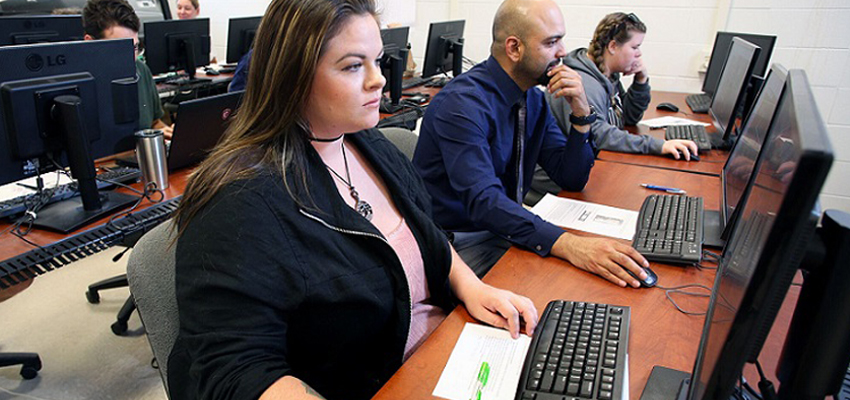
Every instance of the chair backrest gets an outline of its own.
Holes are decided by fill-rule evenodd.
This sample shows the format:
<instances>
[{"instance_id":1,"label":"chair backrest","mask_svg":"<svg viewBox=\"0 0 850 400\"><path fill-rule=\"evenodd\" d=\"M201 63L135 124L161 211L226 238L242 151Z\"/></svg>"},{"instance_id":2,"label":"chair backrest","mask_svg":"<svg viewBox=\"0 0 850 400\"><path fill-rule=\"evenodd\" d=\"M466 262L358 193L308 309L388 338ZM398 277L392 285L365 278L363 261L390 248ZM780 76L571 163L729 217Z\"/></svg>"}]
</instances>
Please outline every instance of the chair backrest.
<instances>
[{"instance_id":1,"label":"chair backrest","mask_svg":"<svg viewBox=\"0 0 850 400\"><path fill-rule=\"evenodd\" d=\"M128 259L127 276L131 293L134 299L165 386L168 394L167 368L168 359L179 330L179 318L176 299L175 276L175 259L176 245L173 241L172 221L168 220L143 236L136 244Z\"/></svg>"},{"instance_id":2,"label":"chair backrest","mask_svg":"<svg viewBox=\"0 0 850 400\"><path fill-rule=\"evenodd\" d=\"M411 160L412 160L418 139L418 135L407 129L395 127L387 127L379 129L397 148Z\"/></svg>"}]
</instances>

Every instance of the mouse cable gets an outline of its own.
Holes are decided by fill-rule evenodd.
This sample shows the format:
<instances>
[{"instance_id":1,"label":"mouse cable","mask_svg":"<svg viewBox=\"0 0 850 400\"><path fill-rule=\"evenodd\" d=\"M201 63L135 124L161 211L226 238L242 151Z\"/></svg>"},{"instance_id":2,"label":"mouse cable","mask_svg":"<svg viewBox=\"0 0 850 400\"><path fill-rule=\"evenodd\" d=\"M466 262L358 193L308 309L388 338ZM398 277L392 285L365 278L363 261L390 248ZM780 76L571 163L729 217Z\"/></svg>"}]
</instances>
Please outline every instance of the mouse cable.
<instances>
[{"instance_id":1,"label":"mouse cable","mask_svg":"<svg viewBox=\"0 0 850 400\"><path fill-rule=\"evenodd\" d=\"M721 255L717 253L704 249L702 251L703 256L710 258L712 261L716 263L720 261L721 257Z\"/></svg>"},{"instance_id":2,"label":"mouse cable","mask_svg":"<svg viewBox=\"0 0 850 400\"><path fill-rule=\"evenodd\" d=\"M684 285L672 287L656 286L654 287L665 291L665 295L678 311L686 315L690 315L697 316L706 315L706 312L696 312L683 309L675 300L672 296L672 294L679 294L697 297L710 297L711 288L701 284L688 284ZM703 293L684 290L688 288L695 288L704 289L710 293Z\"/></svg>"},{"instance_id":3,"label":"mouse cable","mask_svg":"<svg viewBox=\"0 0 850 400\"><path fill-rule=\"evenodd\" d=\"M778 398L773 384L766 376L759 361L756 359L755 364L760 377L758 385L761 396L758 398L761 400L777 400Z\"/></svg>"},{"instance_id":4,"label":"mouse cable","mask_svg":"<svg viewBox=\"0 0 850 400\"><path fill-rule=\"evenodd\" d=\"M146 199L153 203L158 203L163 201L165 197L165 194L163 190L157 188L155 182L148 182L145 186L143 192L141 192L137 200L128 210L117 213L111 216L107 222L106 226L119 230L121 229L115 226L114 225L114 221L119 218L124 217L131 217L134 211L138 208L142 201ZM158 198L153 197L154 194L159 194Z\"/></svg>"}]
</instances>

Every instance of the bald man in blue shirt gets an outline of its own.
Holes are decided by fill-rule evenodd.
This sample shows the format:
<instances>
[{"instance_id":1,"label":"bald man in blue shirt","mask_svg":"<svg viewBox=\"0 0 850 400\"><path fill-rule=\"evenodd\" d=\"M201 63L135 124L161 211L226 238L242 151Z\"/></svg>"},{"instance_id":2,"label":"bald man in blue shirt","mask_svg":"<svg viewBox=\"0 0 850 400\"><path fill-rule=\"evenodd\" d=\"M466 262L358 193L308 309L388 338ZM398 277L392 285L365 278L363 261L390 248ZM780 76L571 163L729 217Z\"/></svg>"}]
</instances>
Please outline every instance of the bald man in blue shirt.
<instances>
[{"instance_id":1,"label":"bald man in blue shirt","mask_svg":"<svg viewBox=\"0 0 850 400\"><path fill-rule=\"evenodd\" d=\"M553 180L565 190L579 191L584 188L594 161L590 125L596 117L588 104L579 74L558 62L566 53L561 39L565 33L563 17L557 5L551 0L507 0L500 7L494 20L491 57L452 80L433 100L425 113L413 162L431 193L435 220L456 236L453 242L457 252L482 277L513 243L543 256L554 255L621 286L639 287L639 282L626 272L627 268L643 279L646 275L640 266L648 266L648 262L630 246L612 239L583 237L570 234L522 208L521 199L528 192L535 164L540 164ZM572 111L570 133L562 132L550 113L542 91L533 87L543 84L556 97L563 97L570 103Z\"/></svg>"}]
</instances>

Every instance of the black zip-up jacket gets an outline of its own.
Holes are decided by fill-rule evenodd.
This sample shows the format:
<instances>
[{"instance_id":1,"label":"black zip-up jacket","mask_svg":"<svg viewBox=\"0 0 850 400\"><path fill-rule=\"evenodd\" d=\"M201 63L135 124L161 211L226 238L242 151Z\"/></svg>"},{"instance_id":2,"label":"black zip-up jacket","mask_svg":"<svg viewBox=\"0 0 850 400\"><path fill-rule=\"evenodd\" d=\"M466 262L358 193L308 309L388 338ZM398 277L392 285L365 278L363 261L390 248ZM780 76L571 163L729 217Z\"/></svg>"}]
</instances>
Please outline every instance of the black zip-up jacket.
<instances>
[{"instance_id":1,"label":"black zip-up jacket","mask_svg":"<svg viewBox=\"0 0 850 400\"><path fill-rule=\"evenodd\" d=\"M289 374L302 380L328 399L366 399L374 395L401 365L410 322L410 294L399 258L379 231L344 202L318 154L308 146L308 182L318 210L299 207L285 189L281 176L271 170L227 186L193 219L177 244L176 284L180 318L180 333L168 363L169 388L172 399L255 399L279 378ZM433 303L449 311L456 305L447 281L452 260L446 235L431 221L430 199L408 159L375 129L352 134L345 140L356 146L383 180L397 208L408 223L420 247Z\"/></svg>"}]
</instances>

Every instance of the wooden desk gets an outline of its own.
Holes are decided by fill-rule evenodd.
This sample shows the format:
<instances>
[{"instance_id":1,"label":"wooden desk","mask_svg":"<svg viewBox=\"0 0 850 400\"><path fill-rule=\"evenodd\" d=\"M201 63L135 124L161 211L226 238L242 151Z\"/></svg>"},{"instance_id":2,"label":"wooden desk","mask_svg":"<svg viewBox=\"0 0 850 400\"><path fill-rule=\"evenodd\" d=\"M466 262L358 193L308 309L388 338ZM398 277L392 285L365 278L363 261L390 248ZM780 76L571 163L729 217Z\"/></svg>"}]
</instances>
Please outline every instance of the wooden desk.
<instances>
[{"instance_id":1,"label":"wooden desk","mask_svg":"<svg viewBox=\"0 0 850 400\"><path fill-rule=\"evenodd\" d=\"M542 258L533 253L513 247L509 250L484 279L486 283L528 296L541 312L549 300L560 299L630 306L632 311L629 346L630 394L631 399L638 399L654 364L686 371L692 370L705 317L685 315L679 312L667 301L664 291L657 289L629 289L619 288L596 276L582 271L561 260L552 257ZM706 209L719 207L718 197L710 194L719 192L719 179L715 177L612 162L598 161L591 174L590 183L582 193L561 193L567 197L634 210L638 209L649 192L637 186L637 182L648 180L685 189L691 195L704 195ZM415 354L411 357L374 398L379 399L423 399L432 398L431 394L465 323L473 320L463 307L458 307L440 326ZM659 285L670 287L686 284L701 284L712 287L715 271L653 263L652 267L659 277ZM682 308L694 311L706 311L708 298L676 297Z\"/></svg>"},{"instance_id":2,"label":"wooden desk","mask_svg":"<svg viewBox=\"0 0 850 400\"><path fill-rule=\"evenodd\" d=\"M624 153L601 150L597 159L628 164L648 166L680 171L686 171L695 173L719 176L728 155L728 151L712 150L700 154L701 161L679 161L666 154L665 156ZM698 114L686 115L681 112L690 113L690 109L685 102L686 93L663 92L653 91L651 103L644 115L644 119L648 119L666 116L673 116L686 118L708 123L712 122L707 114ZM664 139L664 129L657 129L651 130L644 126L628 126L627 130L636 134L644 134L658 138ZM656 109L656 106L663 102L668 102L677 105L680 109L680 113L675 113ZM711 131L713 127L706 127Z\"/></svg>"},{"instance_id":3,"label":"wooden desk","mask_svg":"<svg viewBox=\"0 0 850 400\"><path fill-rule=\"evenodd\" d=\"M103 224L108 222L109 216L69 234L64 234L38 229L33 229L26 237L26 239L40 246L46 246L79 233ZM27 252L34 249L33 246L9 233L7 233L0 237L0 260L5 260ZM164 191L165 195L163 201L180 196L185 189L186 179L192 169L185 169L169 174L169 187ZM144 199L136 211L140 211L154 204L156 204ZM0 231L3 231L10 227L9 222L4 219L0 224ZM138 190L142 190L142 182L129 185ZM117 192L129 194L135 194L127 189L121 188ZM11 286L8 290L15 290L17 286L24 285L20 284Z\"/></svg>"}]
</instances>

